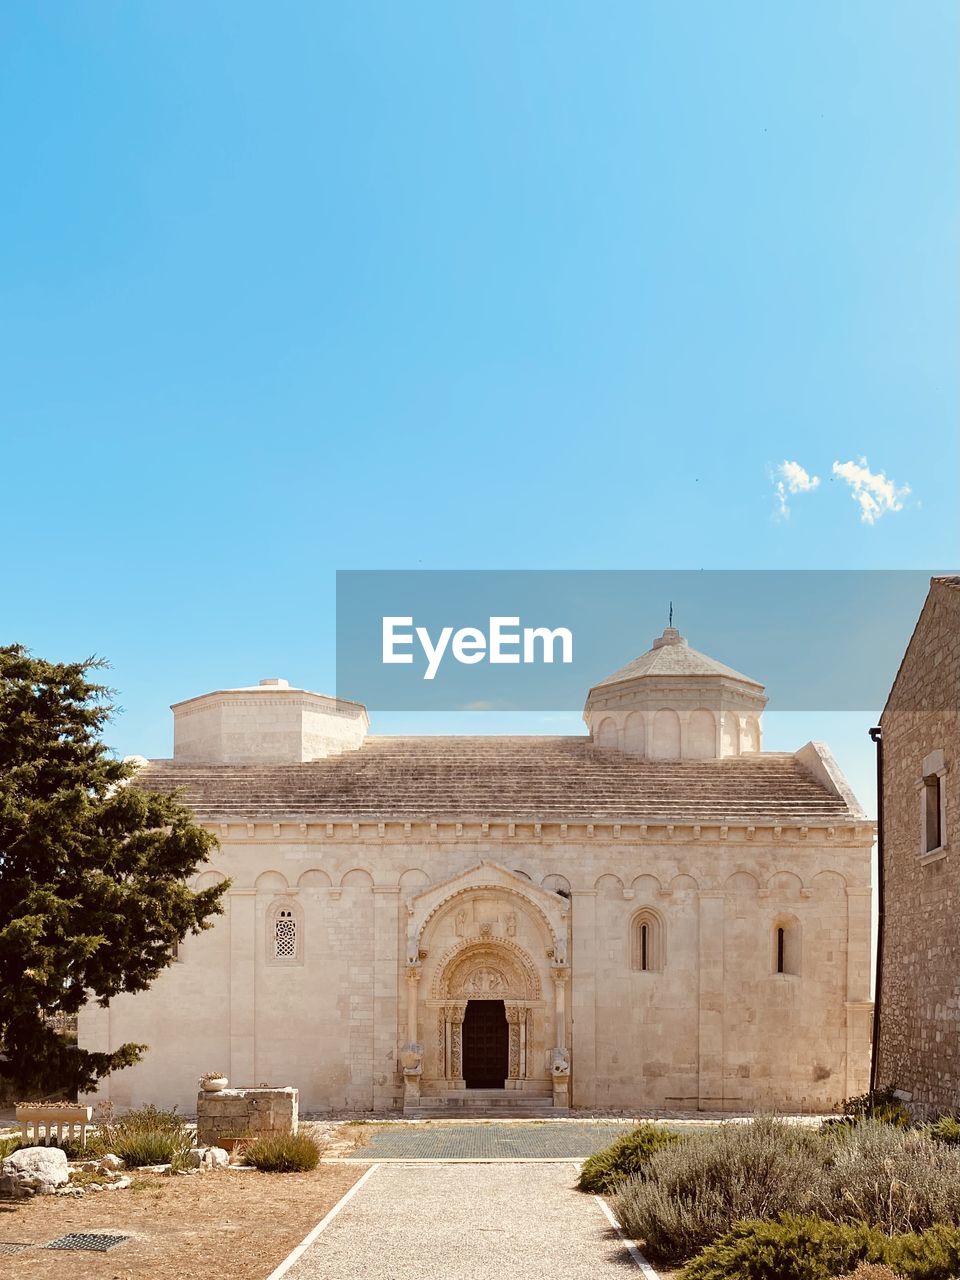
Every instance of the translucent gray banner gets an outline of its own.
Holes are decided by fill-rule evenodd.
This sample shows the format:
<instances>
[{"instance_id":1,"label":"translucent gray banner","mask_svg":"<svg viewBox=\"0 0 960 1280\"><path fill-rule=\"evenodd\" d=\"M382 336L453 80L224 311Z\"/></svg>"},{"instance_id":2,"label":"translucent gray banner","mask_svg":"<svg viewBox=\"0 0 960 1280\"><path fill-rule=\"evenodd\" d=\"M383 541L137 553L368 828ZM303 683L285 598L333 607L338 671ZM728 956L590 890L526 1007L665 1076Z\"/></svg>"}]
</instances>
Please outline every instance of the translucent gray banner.
<instances>
[{"instance_id":1,"label":"translucent gray banner","mask_svg":"<svg viewBox=\"0 0 960 1280\"><path fill-rule=\"evenodd\" d=\"M590 688L644 653L672 622L692 648L765 686L771 710L877 711L882 707L927 594L932 571L340 571L337 575L337 695L381 711L580 710Z\"/></svg>"}]
</instances>

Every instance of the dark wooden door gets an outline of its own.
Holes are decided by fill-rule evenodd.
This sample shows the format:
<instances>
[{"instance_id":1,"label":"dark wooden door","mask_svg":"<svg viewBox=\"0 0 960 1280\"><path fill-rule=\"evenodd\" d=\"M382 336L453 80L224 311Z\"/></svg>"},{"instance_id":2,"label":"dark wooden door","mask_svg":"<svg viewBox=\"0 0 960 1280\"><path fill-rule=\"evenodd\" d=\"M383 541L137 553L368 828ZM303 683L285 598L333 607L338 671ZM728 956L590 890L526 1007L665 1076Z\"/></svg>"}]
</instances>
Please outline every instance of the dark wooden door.
<instances>
[{"instance_id":1,"label":"dark wooden door","mask_svg":"<svg viewBox=\"0 0 960 1280\"><path fill-rule=\"evenodd\" d=\"M509 1038L504 1002L492 1000L469 1000L466 1007L462 1036L463 1069L466 1088L504 1088L508 1070Z\"/></svg>"}]
</instances>

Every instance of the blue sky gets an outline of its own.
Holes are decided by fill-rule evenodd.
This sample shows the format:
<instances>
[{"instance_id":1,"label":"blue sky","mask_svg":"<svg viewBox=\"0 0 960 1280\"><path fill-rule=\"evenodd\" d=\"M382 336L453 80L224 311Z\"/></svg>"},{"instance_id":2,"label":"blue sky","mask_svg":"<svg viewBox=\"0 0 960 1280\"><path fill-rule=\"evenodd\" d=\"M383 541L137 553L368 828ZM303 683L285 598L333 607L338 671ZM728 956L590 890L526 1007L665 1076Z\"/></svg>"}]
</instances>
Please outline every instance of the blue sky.
<instances>
[{"instance_id":1,"label":"blue sky","mask_svg":"<svg viewBox=\"0 0 960 1280\"><path fill-rule=\"evenodd\" d=\"M0 9L0 124L5 189L0 206L0 426L2 454L0 634L53 658L107 654L124 709L111 736L121 752L169 753L169 701L274 674L324 691L334 687L334 573L337 568L944 568L957 567L958 93L955 58L960 12L952 3L498 4L64 3L11 3ZM826 736L862 790L872 767L861 719L768 716L769 747ZM866 468L882 514L865 522L846 465ZM389 716L377 728L465 728L465 719ZM577 731L577 719L529 716L510 729ZM468 726L481 732L507 727L491 716Z\"/></svg>"}]
</instances>

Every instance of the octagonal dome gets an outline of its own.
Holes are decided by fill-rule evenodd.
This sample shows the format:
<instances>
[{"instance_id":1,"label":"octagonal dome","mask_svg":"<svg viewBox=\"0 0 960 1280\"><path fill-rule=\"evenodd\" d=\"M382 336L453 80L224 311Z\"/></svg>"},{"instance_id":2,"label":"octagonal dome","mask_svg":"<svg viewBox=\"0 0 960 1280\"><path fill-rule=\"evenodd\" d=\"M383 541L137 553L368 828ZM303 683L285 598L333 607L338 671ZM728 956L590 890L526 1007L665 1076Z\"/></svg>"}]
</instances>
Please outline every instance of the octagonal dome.
<instances>
[{"instance_id":1,"label":"octagonal dome","mask_svg":"<svg viewBox=\"0 0 960 1280\"><path fill-rule=\"evenodd\" d=\"M763 684L692 648L676 628L669 627L654 640L650 649L591 688L584 709L584 719L597 746L634 756L668 760L717 758L759 752L761 743L761 717L766 701Z\"/></svg>"}]
</instances>

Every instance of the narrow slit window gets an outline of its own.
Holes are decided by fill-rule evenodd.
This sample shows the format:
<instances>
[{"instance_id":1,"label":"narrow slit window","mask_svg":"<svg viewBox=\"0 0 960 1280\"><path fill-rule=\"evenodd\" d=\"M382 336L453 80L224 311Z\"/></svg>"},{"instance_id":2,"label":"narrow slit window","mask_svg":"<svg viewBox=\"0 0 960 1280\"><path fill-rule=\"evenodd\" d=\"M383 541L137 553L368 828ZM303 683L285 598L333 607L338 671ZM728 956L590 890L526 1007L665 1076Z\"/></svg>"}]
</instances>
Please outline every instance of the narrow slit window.
<instances>
[{"instance_id":1,"label":"narrow slit window","mask_svg":"<svg viewBox=\"0 0 960 1280\"><path fill-rule=\"evenodd\" d=\"M664 947L663 924L659 916L653 912L645 909L633 919L630 932L630 963L633 970L643 972L658 972L664 968Z\"/></svg>"},{"instance_id":2,"label":"narrow slit window","mask_svg":"<svg viewBox=\"0 0 960 1280\"><path fill-rule=\"evenodd\" d=\"M799 920L791 916L774 923L771 933L771 972L776 975L799 976L801 969L801 936Z\"/></svg>"},{"instance_id":3,"label":"narrow slit window","mask_svg":"<svg viewBox=\"0 0 960 1280\"><path fill-rule=\"evenodd\" d=\"M939 774L935 774L924 779L924 817L925 851L930 852L940 848L942 844L942 828L941 819L942 799L941 788L943 783Z\"/></svg>"}]
</instances>

